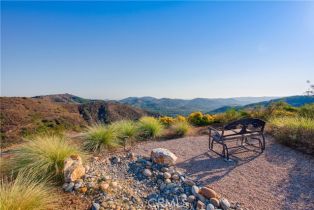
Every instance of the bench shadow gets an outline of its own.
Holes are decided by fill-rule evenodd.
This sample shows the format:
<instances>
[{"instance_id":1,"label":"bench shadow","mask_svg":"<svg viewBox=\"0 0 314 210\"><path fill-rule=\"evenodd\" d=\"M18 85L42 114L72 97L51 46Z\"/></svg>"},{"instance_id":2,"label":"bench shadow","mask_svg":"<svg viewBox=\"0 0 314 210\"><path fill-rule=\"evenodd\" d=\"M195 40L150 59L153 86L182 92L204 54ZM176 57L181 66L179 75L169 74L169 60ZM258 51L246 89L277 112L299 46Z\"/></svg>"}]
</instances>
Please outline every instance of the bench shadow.
<instances>
[{"instance_id":1,"label":"bench shadow","mask_svg":"<svg viewBox=\"0 0 314 210\"><path fill-rule=\"evenodd\" d=\"M225 159L211 151L208 151L204 153L189 159L177 164L177 168L182 168L186 173L187 175L201 184L210 184L219 180L228 174L234 169L239 166L247 163L253 160L258 157L261 153L256 151L252 148L247 148L249 147L244 148L240 148L231 150L230 153L230 159L233 161L226 161Z\"/></svg>"}]
</instances>

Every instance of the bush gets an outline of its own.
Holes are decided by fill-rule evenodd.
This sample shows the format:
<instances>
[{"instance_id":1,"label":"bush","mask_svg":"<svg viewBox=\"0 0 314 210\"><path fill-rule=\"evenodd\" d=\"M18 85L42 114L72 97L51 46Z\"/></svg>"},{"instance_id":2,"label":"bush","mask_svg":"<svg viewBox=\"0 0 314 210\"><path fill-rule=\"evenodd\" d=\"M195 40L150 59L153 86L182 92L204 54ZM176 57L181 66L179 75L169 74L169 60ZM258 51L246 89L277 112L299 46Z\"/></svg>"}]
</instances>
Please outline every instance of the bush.
<instances>
[{"instance_id":1,"label":"bush","mask_svg":"<svg viewBox=\"0 0 314 210\"><path fill-rule=\"evenodd\" d=\"M161 122L164 126L168 127L172 125L175 121L175 119L171 117L165 116L159 118L160 124Z\"/></svg>"},{"instance_id":2,"label":"bush","mask_svg":"<svg viewBox=\"0 0 314 210\"><path fill-rule=\"evenodd\" d=\"M0 210L31 210L35 209L38 210L55 209L55 202L57 201L57 197L53 195L52 189L45 181L41 180L37 180L32 176L28 174L24 173L19 173L15 180L11 182L7 180L1 180L0 191Z\"/></svg>"},{"instance_id":3,"label":"bush","mask_svg":"<svg viewBox=\"0 0 314 210\"><path fill-rule=\"evenodd\" d=\"M230 109L225 112L226 113L216 114L215 117L215 122L222 123L226 123L224 124L243 118L243 117L247 117L249 116L247 112L243 111L238 111L235 109Z\"/></svg>"},{"instance_id":4,"label":"bush","mask_svg":"<svg viewBox=\"0 0 314 210\"><path fill-rule=\"evenodd\" d=\"M115 148L119 146L119 142L117 129L113 126L105 125L95 125L93 126L88 128L84 144L85 149L92 151L102 151L105 149L111 149Z\"/></svg>"},{"instance_id":5,"label":"bush","mask_svg":"<svg viewBox=\"0 0 314 210\"><path fill-rule=\"evenodd\" d=\"M214 122L214 117L208 114L203 115L201 112L194 112L190 114L188 118L188 121L192 124L196 126L203 126L208 125Z\"/></svg>"},{"instance_id":6,"label":"bush","mask_svg":"<svg viewBox=\"0 0 314 210\"><path fill-rule=\"evenodd\" d=\"M138 134L138 126L133 121L127 120L121 120L123 121L119 121L112 124L112 128L116 130L117 134L117 136L125 148L127 143L127 142L131 142L135 139Z\"/></svg>"},{"instance_id":7,"label":"bush","mask_svg":"<svg viewBox=\"0 0 314 210\"><path fill-rule=\"evenodd\" d=\"M276 117L269 120L270 125L270 131L275 138L279 142L292 147L300 148L305 150L314 151L314 120L309 118L299 117Z\"/></svg>"},{"instance_id":8,"label":"bush","mask_svg":"<svg viewBox=\"0 0 314 210\"><path fill-rule=\"evenodd\" d=\"M174 123L171 128L174 132L176 136L184 136L190 131L190 127L189 123L185 121L186 122L180 122L178 121Z\"/></svg>"},{"instance_id":9,"label":"bush","mask_svg":"<svg viewBox=\"0 0 314 210\"><path fill-rule=\"evenodd\" d=\"M307 104L305 105L300 107L299 110L298 114L302 117L313 119L314 119L314 104Z\"/></svg>"},{"instance_id":10,"label":"bush","mask_svg":"<svg viewBox=\"0 0 314 210\"><path fill-rule=\"evenodd\" d=\"M62 180L63 176L63 172L64 160L72 155L79 155L84 158L85 154L80 151L76 146L70 145L64 137L49 135L51 136L46 135L42 136L37 136L20 146L20 148L16 150L14 155L12 159L13 171L17 172L22 170L36 174L41 177L58 180Z\"/></svg>"},{"instance_id":11,"label":"bush","mask_svg":"<svg viewBox=\"0 0 314 210\"><path fill-rule=\"evenodd\" d=\"M177 115L175 119L177 122L186 122L187 121L186 117L185 117L181 115Z\"/></svg>"},{"instance_id":12,"label":"bush","mask_svg":"<svg viewBox=\"0 0 314 210\"><path fill-rule=\"evenodd\" d=\"M139 122L139 130L142 137L147 138L155 138L161 136L163 132L163 126L158 120L153 117L142 117Z\"/></svg>"}]
</instances>

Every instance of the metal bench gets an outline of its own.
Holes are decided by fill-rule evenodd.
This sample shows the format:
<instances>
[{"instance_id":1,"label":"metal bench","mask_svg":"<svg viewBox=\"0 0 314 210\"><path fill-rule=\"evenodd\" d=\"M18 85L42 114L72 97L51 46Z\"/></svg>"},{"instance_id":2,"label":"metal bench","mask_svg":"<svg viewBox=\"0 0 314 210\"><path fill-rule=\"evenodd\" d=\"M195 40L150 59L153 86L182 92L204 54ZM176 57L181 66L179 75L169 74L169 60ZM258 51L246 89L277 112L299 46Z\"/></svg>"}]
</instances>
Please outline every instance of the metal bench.
<instances>
[{"instance_id":1,"label":"metal bench","mask_svg":"<svg viewBox=\"0 0 314 210\"><path fill-rule=\"evenodd\" d=\"M247 118L245 119L241 119L230 123L224 126L220 129L211 127L209 127L209 149L219 155L229 160L229 149L239 147L243 147L245 144L256 147L255 145L249 143L248 140L249 138L258 140L259 144L258 148L263 152L265 148L265 142L264 131L265 123L263 120L252 118ZM239 146L229 147L228 149L226 142L233 140L240 140L241 144ZM220 144L223 148L222 153L217 152L213 148L215 143Z\"/></svg>"}]
</instances>

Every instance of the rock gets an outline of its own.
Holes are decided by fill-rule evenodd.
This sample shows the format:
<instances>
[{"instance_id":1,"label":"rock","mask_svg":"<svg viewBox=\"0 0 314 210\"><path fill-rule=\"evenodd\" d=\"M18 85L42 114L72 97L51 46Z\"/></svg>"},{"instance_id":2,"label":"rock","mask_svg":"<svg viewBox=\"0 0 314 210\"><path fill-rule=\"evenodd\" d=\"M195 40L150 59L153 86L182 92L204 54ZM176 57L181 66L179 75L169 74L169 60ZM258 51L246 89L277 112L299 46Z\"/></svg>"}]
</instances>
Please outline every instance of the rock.
<instances>
[{"instance_id":1,"label":"rock","mask_svg":"<svg viewBox=\"0 0 314 210\"><path fill-rule=\"evenodd\" d=\"M162 172L168 172L169 170L169 168L165 167L163 167L159 170Z\"/></svg>"},{"instance_id":2,"label":"rock","mask_svg":"<svg viewBox=\"0 0 314 210\"><path fill-rule=\"evenodd\" d=\"M100 204L94 202L92 205L92 210L99 210L100 208Z\"/></svg>"},{"instance_id":3,"label":"rock","mask_svg":"<svg viewBox=\"0 0 314 210\"><path fill-rule=\"evenodd\" d=\"M95 156L93 157L93 161L98 161L99 157Z\"/></svg>"},{"instance_id":4,"label":"rock","mask_svg":"<svg viewBox=\"0 0 314 210\"><path fill-rule=\"evenodd\" d=\"M206 210L215 210L215 208L213 204L208 204L206 208Z\"/></svg>"},{"instance_id":5,"label":"rock","mask_svg":"<svg viewBox=\"0 0 314 210\"><path fill-rule=\"evenodd\" d=\"M188 196L187 200L190 204L191 203L195 201L195 196L194 195L189 195L191 196Z\"/></svg>"},{"instance_id":6,"label":"rock","mask_svg":"<svg viewBox=\"0 0 314 210\"><path fill-rule=\"evenodd\" d=\"M214 205L215 207L219 207L219 200L216 198L211 198L210 201L210 203Z\"/></svg>"},{"instance_id":7,"label":"rock","mask_svg":"<svg viewBox=\"0 0 314 210\"><path fill-rule=\"evenodd\" d=\"M169 179L165 179L165 183L167 184L171 183L171 180Z\"/></svg>"},{"instance_id":8,"label":"rock","mask_svg":"<svg viewBox=\"0 0 314 210\"><path fill-rule=\"evenodd\" d=\"M78 179L79 179L85 175L85 169L82 163L81 157L77 155L72 155L64 161L64 178L66 182L72 182L77 180Z\"/></svg>"},{"instance_id":9,"label":"rock","mask_svg":"<svg viewBox=\"0 0 314 210\"><path fill-rule=\"evenodd\" d=\"M135 160L136 159L136 155L134 153L130 152L128 154L128 158L132 159L130 160Z\"/></svg>"},{"instance_id":10,"label":"rock","mask_svg":"<svg viewBox=\"0 0 314 210\"><path fill-rule=\"evenodd\" d=\"M213 190L206 187L202 187L199 192L199 194L203 195L204 197L208 199L217 197L217 193Z\"/></svg>"},{"instance_id":11,"label":"rock","mask_svg":"<svg viewBox=\"0 0 314 210\"><path fill-rule=\"evenodd\" d=\"M63 188L65 192L72 192L74 188L74 184L75 186L74 182L71 182L65 185L63 185Z\"/></svg>"},{"instance_id":12,"label":"rock","mask_svg":"<svg viewBox=\"0 0 314 210\"><path fill-rule=\"evenodd\" d=\"M83 187L78 190L82 193L88 192L87 191L87 187Z\"/></svg>"},{"instance_id":13,"label":"rock","mask_svg":"<svg viewBox=\"0 0 314 210\"><path fill-rule=\"evenodd\" d=\"M109 184L105 182L101 182L103 183L100 183L100 189L104 192L106 192L109 187Z\"/></svg>"},{"instance_id":14,"label":"rock","mask_svg":"<svg viewBox=\"0 0 314 210\"><path fill-rule=\"evenodd\" d=\"M165 179L170 179L171 178L171 174L167 172L166 171L163 175Z\"/></svg>"},{"instance_id":15,"label":"rock","mask_svg":"<svg viewBox=\"0 0 314 210\"><path fill-rule=\"evenodd\" d=\"M230 208L230 204L228 200L226 198L222 198L221 200L220 198L220 205L223 210L226 210Z\"/></svg>"},{"instance_id":16,"label":"rock","mask_svg":"<svg viewBox=\"0 0 314 210\"><path fill-rule=\"evenodd\" d=\"M112 164L116 164L121 162L121 159L118 157L115 156L110 159L111 163Z\"/></svg>"},{"instance_id":17,"label":"rock","mask_svg":"<svg viewBox=\"0 0 314 210\"><path fill-rule=\"evenodd\" d=\"M192 180L186 179L185 178L184 182L186 185L191 186L191 187L195 185L195 184Z\"/></svg>"},{"instance_id":18,"label":"rock","mask_svg":"<svg viewBox=\"0 0 314 210\"><path fill-rule=\"evenodd\" d=\"M172 179L175 180L179 180L180 178L178 174L174 174L173 176L172 174Z\"/></svg>"},{"instance_id":19,"label":"rock","mask_svg":"<svg viewBox=\"0 0 314 210\"><path fill-rule=\"evenodd\" d=\"M197 197L199 193L199 189L198 186L194 185L195 186L192 186L191 190L193 195L196 197Z\"/></svg>"},{"instance_id":20,"label":"rock","mask_svg":"<svg viewBox=\"0 0 314 210\"><path fill-rule=\"evenodd\" d=\"M151 170L147 169L144 169L142 173L143 173L143 175L147 177L151 177L152 175L152 174Z\"/></svg>"},{"instance_id":21,"label":"rock","mask_svg":"<svg viewBox=\"0 0 314 210\"><path fill-rule=\"evenodd\" d=\"M83 182L77 182L76 184L75 182L74 189L75 190L79 190L80 187L81 189L82 183Z\"/></svg>"},{"instance_id":22,"label":"rock","mask_svg":"<svg viewBox=\"0 0 314 210\"><path fill-rule=\"evenodd\" d=\"M200 194L198 194L197 197L199 200L205 203L206 202L206 198Z\"/></svg>"},{"instance_id":23,"label":"rock","mask_svg":"<svg viewBox=\"0 0 314 210\"><path fill-rule=\"evenodd\" d=\"M182 200L186 200L187 199L187 195L183 193L183 194L180 195L180 197Z\"/></svg>"},{"instance_id":24,"label":"rock","mask_svg":"<svg viewBox=\"0 0 314 210\"><path fill-rule=\"evenodd\" d=\"M201 210L206 208L205 204L201 201L199 201L201 200L197 201L197 209Z\"/></svg>"},{"instance_id":25,"label":"rock","mask_svg":"<svg viewBox=\"0 0 314 210\"><path fill-rule=\"evenodd\" d=\"M166 149L162 148L155 148L157 149L153 149L151 153L151 157L152 161L158 164L173 165L174 165L177 159L177 158L173 153Z\"/></svg>"},{"instance_id":26,"label":"rock","mask_svg":"<svg viewBox=\"0 0 314 210\"><path fill-rule=\"evenodd\" d=\"M117 188L118 187L118 183L114 181L110 183L110 186L114 188Z\"/></svg>"}]
</instances>

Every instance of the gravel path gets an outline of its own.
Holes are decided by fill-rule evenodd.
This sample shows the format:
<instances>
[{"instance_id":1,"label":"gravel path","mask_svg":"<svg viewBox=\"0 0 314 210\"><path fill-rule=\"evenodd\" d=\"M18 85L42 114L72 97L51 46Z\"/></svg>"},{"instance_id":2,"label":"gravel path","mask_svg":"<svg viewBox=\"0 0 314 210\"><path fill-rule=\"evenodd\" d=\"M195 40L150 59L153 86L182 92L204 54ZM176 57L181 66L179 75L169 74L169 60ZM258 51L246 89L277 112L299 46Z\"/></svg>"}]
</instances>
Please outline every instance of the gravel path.
<instances>
[{"instance_id":1,"label":"gravel path","mask_svg":"<svg viewBox=\"0 0 314 210\"><path fill-rule=\"evenodd\" d=\"M177 167L185 171L194 179L199 181L203 184L210 184L215 189L230 200L240 202L244 208L257 210L264 209L268 210L273 209L294 210L298 209L307 210L314 209L314 158L276 143L269 138L267 142L266 150L262 153L251 151L232 151L235 153L230 157L235 161L231 162L226 162L220 157L212 152L207 152L208 144L208 140L207 136L202 136L198 137L189 137L165 141L146 142L136 146L133 150L134 154L149 155L151 149L159 147L167 148L177 155L178 158Z\"/></svg>"}]
</instances>

